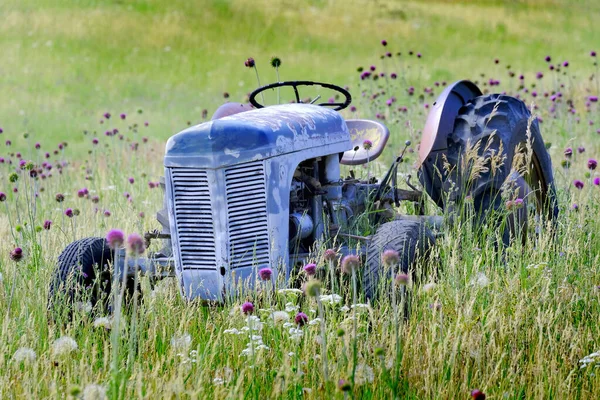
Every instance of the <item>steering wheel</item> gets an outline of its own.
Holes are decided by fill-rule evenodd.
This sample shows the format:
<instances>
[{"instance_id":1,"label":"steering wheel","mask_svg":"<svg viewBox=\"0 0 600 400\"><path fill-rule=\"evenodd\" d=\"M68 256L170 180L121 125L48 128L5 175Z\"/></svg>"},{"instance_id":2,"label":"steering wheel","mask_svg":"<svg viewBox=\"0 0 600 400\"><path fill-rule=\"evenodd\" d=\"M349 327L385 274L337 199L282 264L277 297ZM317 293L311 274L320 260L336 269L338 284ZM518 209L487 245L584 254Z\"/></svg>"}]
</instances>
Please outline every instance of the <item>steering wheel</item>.
<instances>
[{"instance_id":1,"label":"steering wheel","mask_svg":"<svg viewBox=\"0 0 600 400\"><path fill-rule=\"evenodd\" d=\"M259 88L255 90L250 94L249 101L255 108L262 108L266 107L256 101L256 96L268 89L272 89L280 87L286 87L290 86L293 87L297 103L301 103L301 102L298 90L298 86L320 86L341 93L345 98L345 102L330 103L328 102L316 104L319 106L328 107L335 107L334 110L338 111L346 108L351 104L352 98L349 92L343 88L336 85L326 83L307 81L287 81L285 82L279 82L270 84Z\"/></svg>"}]
</instances>

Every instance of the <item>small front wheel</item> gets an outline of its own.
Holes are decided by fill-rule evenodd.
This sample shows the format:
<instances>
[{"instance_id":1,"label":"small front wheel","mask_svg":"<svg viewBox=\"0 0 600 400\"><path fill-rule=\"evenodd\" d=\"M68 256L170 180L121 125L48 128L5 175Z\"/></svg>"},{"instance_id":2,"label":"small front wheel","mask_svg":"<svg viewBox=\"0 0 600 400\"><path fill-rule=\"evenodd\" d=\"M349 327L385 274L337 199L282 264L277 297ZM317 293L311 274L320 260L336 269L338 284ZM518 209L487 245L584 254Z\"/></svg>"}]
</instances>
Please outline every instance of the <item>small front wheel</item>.
<instances>
[{"instance_id":1,"label":"small front wheel","mask_svg":"<svg viewBox=\"0 0 600 400\"><path fill-rule=\"evenodd\" d=\"M65 248L58 258L58 265L52 276L49 289L48 308L54 320L62 320L71 318L74 310L83 307L88 307L100 314L107 314L110 310L110 298L112 283L112 276L110 268L114 255L104 238L92 237L74 241ZM129 277L126 283L126 293L131 297L135 291L134 280Z\"/></svg>"}]
</instances>

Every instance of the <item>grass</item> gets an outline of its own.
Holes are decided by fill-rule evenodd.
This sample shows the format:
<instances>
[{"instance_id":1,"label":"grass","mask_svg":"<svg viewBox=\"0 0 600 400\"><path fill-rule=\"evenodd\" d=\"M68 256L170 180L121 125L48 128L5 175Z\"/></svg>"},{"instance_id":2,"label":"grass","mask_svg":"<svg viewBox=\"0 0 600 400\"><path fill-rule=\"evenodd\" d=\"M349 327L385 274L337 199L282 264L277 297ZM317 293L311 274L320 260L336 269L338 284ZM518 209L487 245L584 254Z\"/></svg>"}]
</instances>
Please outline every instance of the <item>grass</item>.
<instances>
[{"instance_id":1,"label":"grass","mask_svg":"<svg viewBox=\"0 0 600 400\"><path fill-rule=\"evenodd\" d=\"M585 104L600 93L598 73L589 54L600 41L600 32L593 27L600 11L594 2L563 3L545 0L502 4L492 1L464 2L284 2L207 1L196 4L184 1L22 1L5 0L1 5L0 46L2 53L0 92L6 93L0 112L3 139L14 143L1 149L0 190L8 196L0 205L0 266L0 369L0 398L92 398L92 391L117 390L120 397L242 398L249 397L467 398L476 387L492 398L596 398L600 392L599 359L589 355L600 350L599 329L598 189L592 182L598 173L587 168L587 159L597 157L598 103ZM46 308L48 285L59 254L74 238L105 235L111 227L139 233L159 227L153 217L163 202L160 190L147 187L161 176L164 139L191 123L202 122L202 110L214 111L228 91L231 100L241 100L255 85L255 74L242 66L248 56L256 58L263 83L275 78L267 60L275 54L283 58L281 77L329 81L350 86L359 117L382 118L393 132L387 151L367 171L378 176L408 138L417 143L429 105L442 88L433 83L469 77L491 91L507 91L537 105L543 134L553 159L561 210L555 235L544 229L524 246L514 244L502 255L496 252L494 227L472 228L468 217L459 220L438 239L428 267L431 285L414 287L411 318L400 326L400 358L396 358L395 320L390 302L376 303L353 316L350 280L342 281L342 303L324 306L330 381L323 381L319 322L290 332L297 310L316 322L318 303L305 295L277 294L271 303L259 294L219 308L184 303L173 280L167 280L152 288L148 279L142 279L143 299L137 313L127 311L118 354L119 381L111 380L111 332L84 310L77 311L69 327L49 323ZM16 182L9 182L19 158L53 165L33 180L20 171ZM245 356L250 340L246 325L257 333L261 322L260 340L267 348ZM388 78L360 80L355 68L372 64ZM78 349L57 354L56 338L73 337ZM238 307L247 299L255 303L257 320L243 316ZM559 73L549 71L544 57L551 54L553 66L566 60L571 63ZM15 246L23 247L26 257L17 264L8 255ZM287 312L287 322L270 319L268 308ZM36 359L18 361L17 350L31 348ZM355 369L355 387L342 393L337 382L350 380ZM401 172L414 174L412 152ZM124 138L103 136L106 129L118 129ZM72 219L63 215L67 206L81 213ZM380 60L386 49L403 56ZM137 343L128 340L135 320ZM491 78L501 80L500 86L482 85ZM574 189L573 179L583 180L584 189ZM562 155L566 146L574 149L570 159ZM53 222L49 231L40 228L46 219ZM79 197L76 192L85 186L90 194ZM55 201L57 192L66 196L62 204ZM524 93L517 76L525 74ZM424 57L407 56L410 49ZM393 108L384 103L394 95ZM430 213L442 213L429 204Z\"/></svg>"}]
</instances>

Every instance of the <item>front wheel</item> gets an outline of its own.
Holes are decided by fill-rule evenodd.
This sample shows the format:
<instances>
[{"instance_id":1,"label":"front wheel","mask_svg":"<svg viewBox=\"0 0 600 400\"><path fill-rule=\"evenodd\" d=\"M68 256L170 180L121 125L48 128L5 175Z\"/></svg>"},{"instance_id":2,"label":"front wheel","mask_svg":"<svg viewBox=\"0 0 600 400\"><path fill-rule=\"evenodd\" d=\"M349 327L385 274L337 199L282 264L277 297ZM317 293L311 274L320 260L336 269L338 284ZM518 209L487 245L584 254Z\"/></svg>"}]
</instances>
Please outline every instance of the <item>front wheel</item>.
<instances>
[{"instance_id":1,"label":"front wheel","mask_svg":"<svg viewBox=\"0 0 600 400\"><path fill-rule=\"evenodd\" d=\"M49 289L48 307L54 321L65 318L70 319L75 309L88 308L99 314L107 314L110 310L110 303L112 283L112 276L110 268L112 264L114 255L104 238L91 237L74 241L65 248L58 258L58 265L52 276ZM135 284L132 278L128 278L126 285L126 292L130 299L135 291Z\"/></svg>"},{"instance_id":2,"label":"front wheel","mask_svg":"<svg viewBox=\"0 0 600 400\"><path fill-rule=\"evenodd\" d=\"M417 281L422 280L427 272L418 261L427 256L435 242L435 237L423 220L406 220L400 219L383 224L378 228L368 247L365 273L363 279L365 293L366 297L372 301L386 293L390 292L395 274L402 273L411 275L412 280ZM394 271L385 267L382 261L382 253L387 250L395 250L399 255L399 262Z\"/></svg>"}]
</instances>

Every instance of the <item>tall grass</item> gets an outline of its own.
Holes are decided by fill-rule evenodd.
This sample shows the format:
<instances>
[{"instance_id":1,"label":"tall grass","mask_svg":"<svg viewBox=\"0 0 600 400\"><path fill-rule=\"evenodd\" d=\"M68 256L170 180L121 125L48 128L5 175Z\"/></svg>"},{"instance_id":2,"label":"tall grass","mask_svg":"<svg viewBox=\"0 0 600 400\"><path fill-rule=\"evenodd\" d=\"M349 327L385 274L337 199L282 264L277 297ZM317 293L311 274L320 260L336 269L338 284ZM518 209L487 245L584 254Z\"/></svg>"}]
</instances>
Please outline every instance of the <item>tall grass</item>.
<instances>
[{"instance_id":1,"label":"tall grass","mask_svg":"<svg viewBox=\"0 0 600 400\"><path fill-rule=\"evenodd\" d=\"M0 209L0 296L0 398L63 398L109 394L112 360L123 376L119 389L122 397L243 398L249 397L364 398L468 398L471 389L479 389L492 398L595 398L599 396L600 332L597 321L600 291L598 218L600 187L593 183L598 172L588 169L588 159L597 157L598 103L591 101L599 78L586 79L595 69L588 53L598 33L586 31L587 15L521 7L501 9L494 5L462 5L410 3L403 9L391 2L367 10L383 31L422 41L411 58L406 52L411 48L390 39L385 49L378 44L382 37L369 20L347 28L339 3L312 3L317 12L302 13L280 6L252 5L241 18L242 2L213 2L196 9L182 3L134 2L131 9L91 2L70 9L49 1L41 11L31 9L33 3L13 3L4 26L1 42L11 56L2 67L16 72L6 85L25 87L1 110L2 137L13 145L0 144L0 191L7 195ZM159 227L153 216L162 204L162 195L155 185L162 173L163 138L190 122L199 123L202 108L214 109L220 102L214 95L226 91L242 98L250 83L235 89L237 75L246 83L255 78L242 64L248 55L267 60L273 51L283 58L281 74L302 73L314 78L337 79L350 84L357 109L343 115L382 119L394 132L386 153L367 168L377 177L409 138L416 144L428 108L442 88L441 81L468 75L487 90L520 95L542 119L541 130L552 154L561 210L555 232L531 219L526 245L516 241L503 252L496 251L501 234L492 226L473 228L469 212L445 228L424 268L429 271L425 285L411 286L411 315L399 324L394 304L384 301L367 305L360 291L353 301L352 280L335 275L336 291L343 299L333 304L291 290L240 298L220 308L184 302L174 279L153 285L142 277L142 300L136 312L125 310L117 356L112 355L110 322L80 306L67 326L51 323L46 308L48 285L59 253L75 237L104 236L111 227L139 233ZM487 14L511 34L493 49L501 63L493 64L494 53L466 54L468 49L481 49L494 35L450 51L402 21L401 10L409 20L427 21L432 30L471 39L473 31L454 23L465 20L479 33L485 24L466 17ZM229 38L213 33L205 37L206 47L184 52L201 42L191 18L202 14L207 32L231 20L231 33L251 35L256 18L269 24L251 49L245 40L221 54L219 46ZM556 17L565 26L580 25L584 50L571 48L560 32L541 30ZM277 18L300 22L310 17L324 23L287 25L294 42L294 54L282 54L286 39L277 35ZM553 66L569 57L568 75L549 71L545 61L544 35L550 35L562 52L551 52ZM199 61L174 63L207 53L226 77L201 77ZM386 76L361 80L355 67L372 65ZM139 33L139 53L131 53L132 43L118 45L133 32ZM353 44L356 54L341 45L359 28L365 30ZM242 313L239 306L248 299L256 305L252 319ZM48 35L56 52L39 50L41 34ZM20 262L11 261L8 253L18 245L26 254ZM308 315L309 323L299 328L293 319L300 310ZM145 35L142 15L155 21L158 27ZM415 174L410 165L416 157L409 151L401 172ZM45 71L36 63L50 60L65 67ZM347 12L350 24L359 22L357 10ZM103 29L113 25L111 40L103 39ZM27 37L25 17L29 17L34 34ZM473 64L487 72L485 78L473 73ZM55 339L72 337L77 348L65 341L55 343ZM80 212L71 218L63 213L68 207ZM139 75L127 70L131 64L140 65ZM585 183L581 191L572 185L575 178ZM137 341L127 343L134 325ZM526 76L522 89L518 75L522 69ZM106 22L121 11L121 21ZM24 78L31 74L40 77L32 83ZM500 85L489 86L489 79L502 80ZM20 169L20 158L33 163ZM327 56L308 58L313 50ZM45 220L53 221L48 231L42 228ZM564 156L565 147L571 147L573 155ZM389 50L394 57L377 58ZM33 179L30 168L41 168ZM516 23L524 17L528 28ZM428 203L430 213L441 212ZM535 79L538 69L546 76ZM171 53L163 58L167 44ZM332 294L323 286L321 294Z\"/></svg>"}]
</instances>

